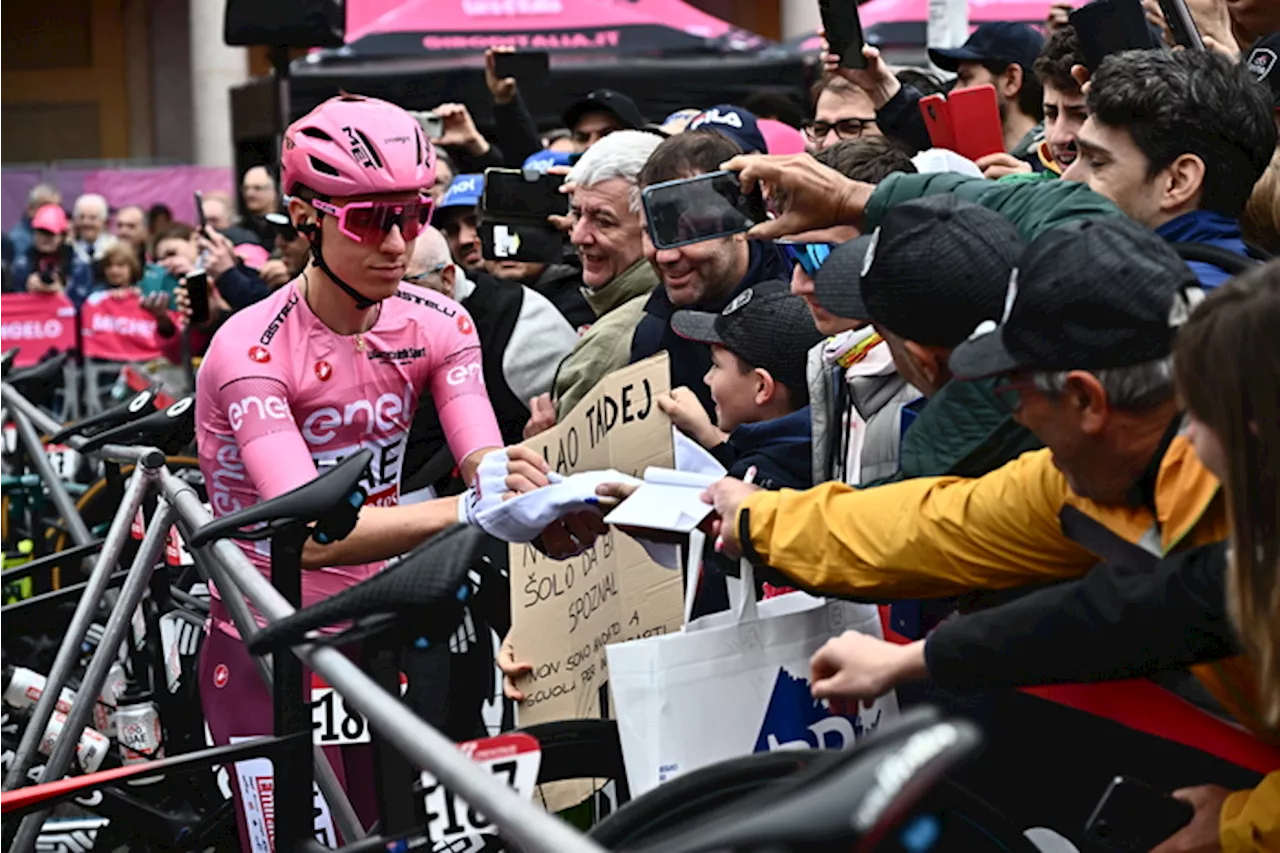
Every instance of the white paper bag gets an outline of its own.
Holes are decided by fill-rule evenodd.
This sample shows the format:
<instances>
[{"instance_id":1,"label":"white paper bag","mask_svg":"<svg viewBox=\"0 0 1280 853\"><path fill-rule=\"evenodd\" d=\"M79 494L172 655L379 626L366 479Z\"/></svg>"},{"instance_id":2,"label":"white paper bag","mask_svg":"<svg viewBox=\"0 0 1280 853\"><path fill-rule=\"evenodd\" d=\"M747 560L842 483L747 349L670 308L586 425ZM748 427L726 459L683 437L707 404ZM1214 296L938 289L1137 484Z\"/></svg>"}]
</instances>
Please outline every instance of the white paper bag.
<instances>
[{"instance_id":1,"label":"white paper bag","mask_svg":"<svg viewBox=\"0 0 1280 853\"><path fill-rule=\"evenodd\" d=\"M891 693L855 716L833 715L826 706L810 697L809 658L826 641L849 629L883 637L877 607L819 598L798 591L756 603L752 569L744 560L740 594L731 588L731 610L702 617L687 624L682 632L607 646L609 676L630 791L634 798L671 778L714 762L761 751L792 748L847 748L897 712L896 697ZM690 543L691 562L696 566L702 553L701 541ZM687 584L686 616L696 583Z\"/></svg>"}]
</instances>

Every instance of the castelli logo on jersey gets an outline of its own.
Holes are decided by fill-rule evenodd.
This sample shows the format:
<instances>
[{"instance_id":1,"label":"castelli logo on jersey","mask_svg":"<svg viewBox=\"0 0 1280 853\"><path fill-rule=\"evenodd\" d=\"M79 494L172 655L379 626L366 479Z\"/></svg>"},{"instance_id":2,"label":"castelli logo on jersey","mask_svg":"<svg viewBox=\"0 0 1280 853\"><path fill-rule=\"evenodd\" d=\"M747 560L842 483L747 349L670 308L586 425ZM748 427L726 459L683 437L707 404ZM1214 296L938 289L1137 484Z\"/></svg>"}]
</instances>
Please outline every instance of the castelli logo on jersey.
<instances>
[{"instance_id":1,"label":"castelli logo on jersey","mask_svg":"<svg viewBox=\"0 0 1280 853\"><path fill-rule=\"evenodd\" d=\"M340 409L332 406L319 408L311 412L301 424L301 431L305 439L312 445L323 445L333 440L342 428L363 424L363 430L366 435L379 431L386 432L407 427L406 419L412 411L411 388L406 385L403 397L390 393L379 395L374 401L358 400L350 403Z\"/></svg>"},{"instance_id":2,"label":"castelli logo on jersey","mask_svg":"<svg viewBox=\"0 0 1280 853\"><path fill-rule=\"evenodd\" d=\"M251 360L258 363L266 363L270 361L271 356L269 351L264 346L256 345L249 349L248 355Z\"/></svg>"},{"instance_id":3,"label":"castelli logo on jersey","mask_svg":"<svg viewBox=\"0 0 1280 853\"><path fill-rule=\"evenodd\" d=\"M332 365L325 361L320 361L315 364L314 369L316 377L321 381L327 381L331 378L333 371Z\"/></svg>"},{"instance_id":4,"label":"castelli logo on jersey","mask_svg":"<svg viewBox=\"0 0 1280 853\"><path fill-rule=\"evenodd\" d=\"M474 327L472 322L467 315L459 315L456 322L458 330L464 335L469 334L473 331Z\"/></svg>"},{"instance_id":5,"label":"castelli logo on jersey","mask_svg":"<svg viewBox=\"0 0 1280 853\"><path fill-rule=\"evenodd\" d=\"M229 681L229 668L224 664L219 663L215 668L213 675L213 682L215 687L220 689L225 687Z\"/></svg>"}]
</instances>

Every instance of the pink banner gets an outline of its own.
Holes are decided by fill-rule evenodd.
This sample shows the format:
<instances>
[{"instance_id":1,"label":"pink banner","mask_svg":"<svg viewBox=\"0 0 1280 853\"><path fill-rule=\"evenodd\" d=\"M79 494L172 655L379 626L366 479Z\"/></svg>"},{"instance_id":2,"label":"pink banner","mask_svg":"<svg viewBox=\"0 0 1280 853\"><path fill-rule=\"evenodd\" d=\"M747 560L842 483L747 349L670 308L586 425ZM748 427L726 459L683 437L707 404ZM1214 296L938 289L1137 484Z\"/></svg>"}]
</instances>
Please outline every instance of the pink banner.
<instances>
[{"instance_id":1,"label":"pink banner","mask_svg":"<svg viewBox=\"0 0 1280 853\"><path fill-rule=\"evenodd\" d=\"M24 367L36 364L49 352L75 349L76 343L76 313L74 305L64 294L8 293L0 297L0 310L3 314L3 320L0 324L0 345L5 351L15 346L20 348L15 360L15 367Z\"/></svg>"},{"instance_id":2,"label":"pink banner","mask_svg":"<svg viewBox=\"0 0 1280 853\"><path fill-rule=\"evenodd\" d=\"M119 362L144 362L161 356L161 348L157 333L156 317L141 307L139 295L134 291L120 297L109 291L100 291L91 295L81 307L82 354L86 357Z\"/></svg>"}]
</instances>

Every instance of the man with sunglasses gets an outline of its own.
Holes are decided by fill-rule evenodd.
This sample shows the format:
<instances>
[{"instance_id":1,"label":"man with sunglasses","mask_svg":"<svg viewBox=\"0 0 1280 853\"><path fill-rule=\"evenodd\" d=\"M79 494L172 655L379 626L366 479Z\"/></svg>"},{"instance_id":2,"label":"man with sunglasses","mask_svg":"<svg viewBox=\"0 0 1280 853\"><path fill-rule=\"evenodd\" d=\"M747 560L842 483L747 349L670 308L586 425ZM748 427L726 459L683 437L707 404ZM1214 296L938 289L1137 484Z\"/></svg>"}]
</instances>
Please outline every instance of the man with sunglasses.
<instances>
[{"instance_id":1,"label":"man with sunglasses","mask_svg":"<svg viewBox=\"0 0 1280 853\"><path fill-rule=\"evenodd\" d=\"M518 446L505 450L483 381L480 345L473 320L458 302L401 281L416 237L429 218L432 205L424 193L434 179L435 153L416 120L392 103L343 94L325 102L287 128L281 166L291 222L309 240L311 259L297 279L228 319L214 337L200 371L196 407L198 445L213 514L218 517L295 489L353 452L368 448L375 455L362 486L368 497L353 532L342 541L323 545L309 540L303 550L302 605L326 598L380 571L385 563L455 523L471 523L510 490L525 491L547 484L547 465L538 455ZM210 632L202 650L200 677L205 716L216 744L272 731L271 700L220 599L212 603ZM409 506L398 506L406 435L419 401L429 391L464 481L473 485L465 494ZM331 757L365 826L372 824L378 810L368 747L347 747ZM574 518L546 529L540 543L552 556L566 556L587 547L603 528L597 519ZM248 543L245 554L264 574L270 571L270 551ZM243 807L239 812L242 843L249 840Z\"/></svg>"}]
</instances>

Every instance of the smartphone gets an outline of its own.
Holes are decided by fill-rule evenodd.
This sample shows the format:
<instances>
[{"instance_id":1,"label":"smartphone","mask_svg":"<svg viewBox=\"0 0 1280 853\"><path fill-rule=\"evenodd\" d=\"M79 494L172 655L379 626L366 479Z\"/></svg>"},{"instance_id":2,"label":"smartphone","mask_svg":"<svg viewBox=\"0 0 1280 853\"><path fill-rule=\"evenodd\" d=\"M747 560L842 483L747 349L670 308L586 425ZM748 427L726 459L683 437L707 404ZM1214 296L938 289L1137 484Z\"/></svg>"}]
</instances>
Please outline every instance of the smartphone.
<instances>
[{"instance_id":1,"label":"smartphone","mask_svg":"<svg viewBox=\"0 0 1280 853\"><path fill-rule=\"evenodd\" d=\"M194 270L185 277L184 282L187 292L191 310L190 325L197 325L205 323L209 320L209 306L207 273L203 270Z\"/></svg>"},{"instance_id":2,"label":"smartphone","mask_svg":"<svg viewBox=\"0 0 1280 853\"><path fill-rule=\"evenodd\" d=\"M429 140L440 138L443 134L443 120L433 112L416 111L411 113L420 125L424 133Z\"/></svg>"},{"instance_id":3,"label":"smartphone","mask_svg":"<svg viewBox=\"0 0 1280 853\"><path fill-rule=\"evenodd\" d=\"M198 219L200 236L204 237L208 226L207 220L203 208L203 195L201 190L195 190L193 194L196 213Z\"/></svg>"},{"instance_id":4,"label":"smartphone","mask_svg":"<svg viewBox=\"0 0 1280 853\"><path fill-rule=\"evenodd\" d=\"M994 86L985 84L961 89L954 89L946 96L951 129L954 139L954 151L975 162L982 157L1005 151L1003 127Z\"/></svg>"},{"instance_id":5,"label":"smartphone","mask_svg":"<svg viewBox=\"0 0 1280 853\"><path fill-rule=\"evenodd\" d=\"M500 80L511 76L521 82L533 82L545 80L550 76L549 55L546 51L521 51L517 52L498 52L494 54L496 75Z\"/></svg>"},{"instance_id":6,"label":"smartphone","mask_svg":"<svg viewBox=\"0 0 1280 853\"><path fill-rule=\"evenodd\" d=\"M1204 51L1205 46L1194 20L1184 0L1159 0L1159 6L1174 38L1176 44L1187 49Z\"/></svg>"},{"instance_id":7,"label":"smartphone","mask_svg":"<svg viewBox=\"0 0 1280 853\"><path fill-rule=\"evenodd\" d=\"M484 174L485 180L481 203L482 218L498 221L533 220L544 223L549 215L567 215L569 208L569 196L559 191L565 176L513 169L488 168Z\"/></svg>"},{"instance_id":8,"label":"smartphone","mask_svg":"<svg viewBox=\"0 0 1280 853\"><path fill-rule=\"evenodd\" d=\"M1112 850L1139 853L1145 853L1162 842L1188 824L1195 813L1189 804L1174 798L1168 793L1138 780L1118 775L1112 780L1086 824L1086 833L1103 846Z\"/></svg>"},{"instance_id":9,"label":"smartphone","mask_svg":"<svg viewBox=\"0 0 1280 853\"><path fill-rule=\"evenodd\" d=\"M737 172L718 171L691 178L665 182L648 186L642 194L648 229L654 245L661 250L744 232L768 218L764 199L758 187L750 193L743 193Z\"/></svg>"},{"instance_id":10,"label":"smartphone","mask_svg":"<svg viewBox=\"0 0 1280 853\"><path fill-rule=\"evenodd\" d=\"M933 94L924 97L918 102L932 146L941 149L954 150L956 146L955 136L951 124L948 104L945 96L941 94Z\"/></svg>"},{"instance_id":11,"label":"smartphone","mask_svg":"<svg viewBox=\"0 0 1280 853\"><path fill-rule=\"evenodd\" d=\"M1139 0L1097 0L1069 13L1069 22L1077 34L1081 47L1081 55L1087 68L1092 72L1096 70L1106 56L1132 49L1150 49L1158 47L1147 22Z\"/></svg>"},{"instance_id":12,"label":"smartphone","mask_svg":"<svg viewBox=\"0 0 1280 853\"><path fill-rule=\"evenodd\" d=\"M479 232L483 259L495 261L509 261L550 264L562 263L565 258L565 242L563 233L549 225L533 223L497 222L486 218L480 225Z\"/></svg>"},{"instance_id":13,"label":"smartphone","mask_svg":"<svg viewBox=\"0 0 1280 853\"><path fill-rule=\"evenodd\" d=\"M862 28L856 0L819 0L819 10L830 51L841 56L840 65L845 68L862 69L867 68L867 61L862 52L864 41Z\"/></svg>"}]
</instances>

